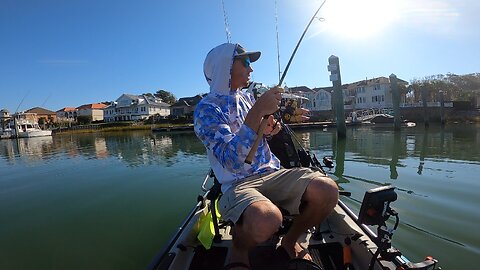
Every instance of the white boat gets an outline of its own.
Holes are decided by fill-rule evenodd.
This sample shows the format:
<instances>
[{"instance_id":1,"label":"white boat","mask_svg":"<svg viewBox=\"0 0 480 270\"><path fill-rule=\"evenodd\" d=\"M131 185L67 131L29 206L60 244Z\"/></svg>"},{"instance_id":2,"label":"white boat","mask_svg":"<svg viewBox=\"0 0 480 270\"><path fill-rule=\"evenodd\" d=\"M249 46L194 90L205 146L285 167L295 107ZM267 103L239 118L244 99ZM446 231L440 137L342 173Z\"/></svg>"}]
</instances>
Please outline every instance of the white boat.
<instances>
[{"instance_id":1,"label":"white boat","mask_svg":"<svg viewBox=\"0 0 480 270\"><path fill-rule=\"evenodd\" d=\"M16 137L21 138L29 138L36 137L51 136L53 131L49 130L42 130L39 125L37 121L25 117L25 114L15 114L13 119L10 120L6 127L2 130L4 136Z\"/></svg>"},{"instance_id":2,"label":"white boat","mask_svg":"<svg viewBox=\"0 0 480 270\"><path fill-rule=\"evenodd\" d=\"M358 218L341 199L333 212L326 220L305 232L300 244L309 251L313 261L285 258L277 248L292 221L292 217L284 216L284 223L278 232L270 239L256 247L249 255L250 269L271 269L280 270L284 269L347 270L407 270L411 269L422 270L439 270L438 261L430 257L419 263L412 263L398 250L391 245L392 236L399 223L398 214L390 207L390 203L398 198L392 186L384 186L366 192ZM170 241L164 248L151 262L147 269L164 270L207 270L223 269L232 245L232 231L235 225L217 218L214 201L220 195L220 188L217 181L211 188L206 188L208 180L215 178L211 171L205 178L202 188L205 192L204 196L199 196L197 203L181 225ZM315 156L305 152L308 159L309 166L319 170L323 170ZM387 221L395 216L395 224L392 229L388 227ZM349 196L349 192L340 192L340 195ZM325 166L329 167L328 159L324 160ZM377 233L371 230L377 225Z\"/></svg>"}]
</instances>

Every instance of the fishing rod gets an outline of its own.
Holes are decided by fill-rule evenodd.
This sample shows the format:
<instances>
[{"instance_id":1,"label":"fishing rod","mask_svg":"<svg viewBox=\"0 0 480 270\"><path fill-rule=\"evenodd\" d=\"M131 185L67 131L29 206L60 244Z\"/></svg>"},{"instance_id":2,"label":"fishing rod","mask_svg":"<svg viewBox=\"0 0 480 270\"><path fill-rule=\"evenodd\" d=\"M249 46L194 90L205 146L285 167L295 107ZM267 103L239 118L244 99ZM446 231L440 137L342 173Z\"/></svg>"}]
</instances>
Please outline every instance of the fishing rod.
<instances>
[{"instance_id":1,"label":"fishing rod","mask_svg":"<svg viewBox=\"0 0 480 270\"><path fill-rule=\"evenodd\" d=\"M318 13L323 6L327 0L324 0L312 17L306 27L297 43L295 48L284 70L277 86L280 87L283 82L288 71L292 61L305 35L311 24L316 17ZM257 137L252 147L245 160L245 163L251 164L254 156L263 137L265 129L268 123L269 115L265 115L262 120L259 127Z\"/></svg>"}]
</instances>

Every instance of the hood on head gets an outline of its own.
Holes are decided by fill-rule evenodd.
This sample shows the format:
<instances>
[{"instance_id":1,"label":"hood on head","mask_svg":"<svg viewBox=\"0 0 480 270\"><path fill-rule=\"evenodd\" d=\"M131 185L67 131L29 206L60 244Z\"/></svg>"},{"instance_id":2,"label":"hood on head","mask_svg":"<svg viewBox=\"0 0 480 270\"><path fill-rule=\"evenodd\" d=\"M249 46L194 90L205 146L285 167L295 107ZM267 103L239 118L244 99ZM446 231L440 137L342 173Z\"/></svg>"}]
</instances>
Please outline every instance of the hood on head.
<instances>
[{"instance_id":1,"label":"hood on head","mask_svg":"<svg viewBox=\"0 0 480 270\"><path fill-rule=\"evenodd\" d=\"M210 86L210 93L216 93L225 95L229 93L231 89L231 72L233 61L235 56L249 56L251 62L257 61L260 56L260 52L247 52L240 44L224 43L214 48L208 53L204 62L204 74L207 81Z\"/></svg>"}]
</instances>

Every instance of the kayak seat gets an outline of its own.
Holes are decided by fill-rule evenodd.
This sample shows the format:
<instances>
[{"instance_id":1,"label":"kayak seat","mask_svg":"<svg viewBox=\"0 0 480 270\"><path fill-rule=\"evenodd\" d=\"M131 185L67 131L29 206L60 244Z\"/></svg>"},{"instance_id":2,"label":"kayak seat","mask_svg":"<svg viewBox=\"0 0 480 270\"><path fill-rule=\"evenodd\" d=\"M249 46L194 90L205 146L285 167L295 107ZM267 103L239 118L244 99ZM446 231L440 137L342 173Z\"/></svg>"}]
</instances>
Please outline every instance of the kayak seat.
<instances>
[{"instance_id":1,"label":"kayak seat","mask_svg":"<svg viewBox=\"0 0 480 270\"><path fill-rule=\"evenodd\" d=\"M214 235L213 242L218 244L221 240L220 227L220 222L222 226L225 226L227 223L218 219L217 215L212 213L217 213L216 204L217 203L215 203L222 193L221 192L221 185L218 180L214 174L213 170L210 171L210 177L214 178L214 183L210 189L206 197L211 202L209 206L210 209L209 209L212 214L212 220L214 228Z\"/></svg>"}]
</instances>

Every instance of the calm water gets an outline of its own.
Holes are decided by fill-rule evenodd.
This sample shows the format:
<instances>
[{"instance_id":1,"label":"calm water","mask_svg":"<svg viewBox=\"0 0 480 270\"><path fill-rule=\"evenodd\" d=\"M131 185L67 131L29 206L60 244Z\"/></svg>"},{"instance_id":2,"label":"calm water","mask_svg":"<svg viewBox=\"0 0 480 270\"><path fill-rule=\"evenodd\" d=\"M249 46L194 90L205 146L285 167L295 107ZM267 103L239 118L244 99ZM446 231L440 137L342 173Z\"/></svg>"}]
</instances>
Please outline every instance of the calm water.
<instances>
[{"instance_id":1,"label":"calm water","mask_svg":"<svg viewBox=\"0 0 480 270\"><path fill-rule=\"evenodd\" d=\"M167 241L194 204L200 191L199 185L208 169L204 148L192 133L154 134L147 132L130 132L124 133L92 134L0 141L0 269L143 269ZM443 129L434 126L425 131L423 127L409 128L395 134L389 129L362 127L347 130L348 141L336 141L335 130L317 130L296 132L302 140L318 157L333 156L337 167L330 172L344 190L352 191L352 199L343 199L357 212L365 190L390 183L396 186L399 198L392 206L399 212L401 223L394 237L394 244L413 260L422 260L425 255L433 255L440 260L444 269L477 269L478 264L474 260L480 253L480 234L476 230L480 222L479 197L480 153L480 125L451 125Z\"/></svg>"}]
</instances>

